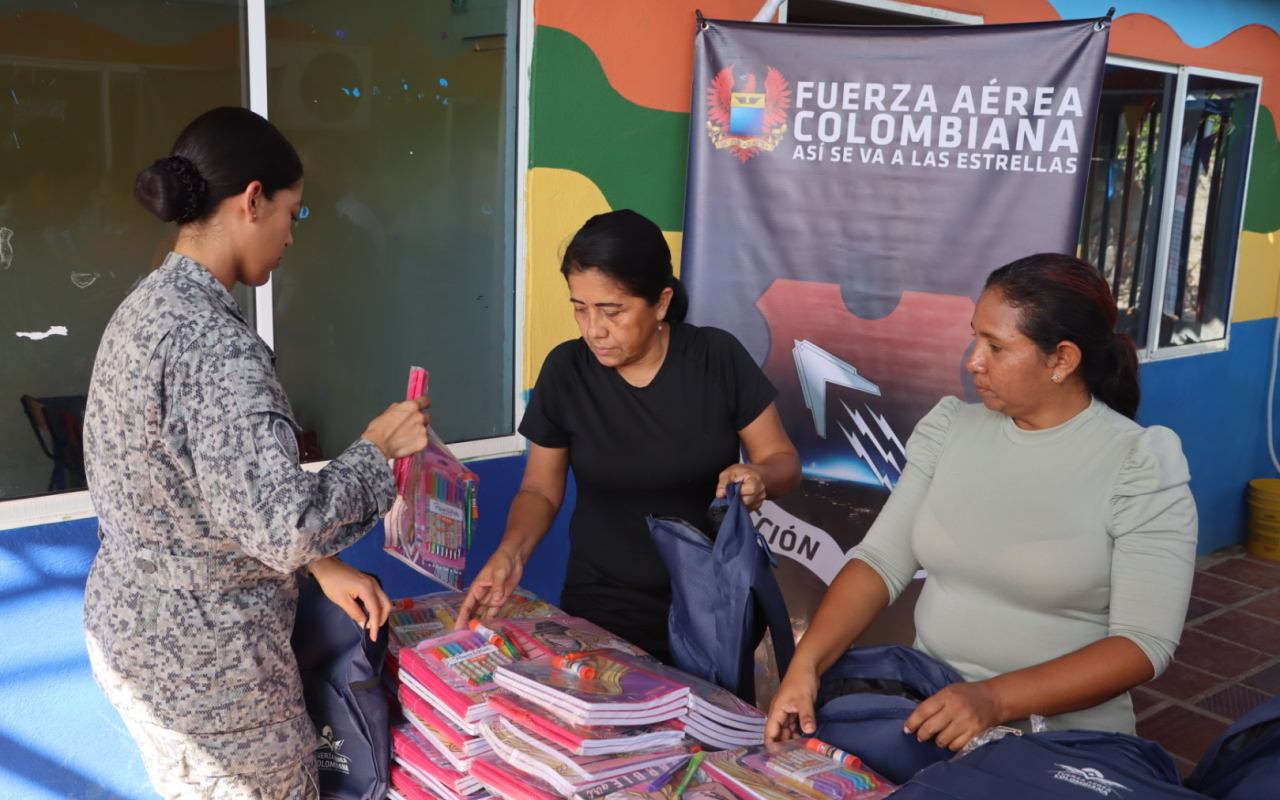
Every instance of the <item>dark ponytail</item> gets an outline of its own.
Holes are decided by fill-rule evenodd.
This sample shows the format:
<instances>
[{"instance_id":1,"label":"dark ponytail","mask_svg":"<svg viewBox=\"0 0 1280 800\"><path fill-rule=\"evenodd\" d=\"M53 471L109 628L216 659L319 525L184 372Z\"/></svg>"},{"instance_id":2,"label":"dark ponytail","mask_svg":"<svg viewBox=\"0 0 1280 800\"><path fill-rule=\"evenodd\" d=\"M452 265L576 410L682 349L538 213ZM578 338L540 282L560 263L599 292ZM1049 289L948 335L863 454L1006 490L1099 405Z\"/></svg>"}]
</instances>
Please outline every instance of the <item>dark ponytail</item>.
<instances>
[{"instance_id":1,"label":"dark ponytail","mask_svg":"<svg viewBox=\"0 0 1280 800\"><path fill-rule=\"evenodd\" d=\"M1117 412L1131 419L1135 418L1140 401L1137 350L1128 334L1114 332L1118 319L1118 310L1106 279L1095 267L1079 259L1061 254L1045 253L1019 259L996 270L988 277L985 289L999 289L1009 305L1019 310L1019 330L1035 342L1042 352L1051 354L1064 340L1074 343L1082 352L1081 371L1089 391Z\"/></svg>"},{"instance_id":2,"label":"dark ponytail","mask_svg":"<svg viewBox=\"0 0 1280 800\"><path fill-rule=\"evenodd\" d=\"M302 177L302 164L294 148L275 126L254 112L240 107L220 107L204 113L185 128L173 146L170 156L158 160L138 175L135 184L135 197L142 206L165 222L174 221L182 225L207 219L226 198L239 194L253 181L261 181L265 197L269 199L279 190L294 186Z\"/></svg>"},{"instance_id":3,"label":"dark ponytail","mask_svg":"<svg viewBox=\"0 0 1280 800\"><path fill-rule=\"evenodd\" d=\"M660 228L650 220L634 211L625 209L592 216L575 235L566 249L560 271L564 276L590 269L597 269L623 287L630 295L643 299L652 306L658 302L664 289L671 288L673 293L665 318L670 323L683 322L688 310L689 300L685 286L674 276L670 249Z\"/></svg>"}]
</instances>

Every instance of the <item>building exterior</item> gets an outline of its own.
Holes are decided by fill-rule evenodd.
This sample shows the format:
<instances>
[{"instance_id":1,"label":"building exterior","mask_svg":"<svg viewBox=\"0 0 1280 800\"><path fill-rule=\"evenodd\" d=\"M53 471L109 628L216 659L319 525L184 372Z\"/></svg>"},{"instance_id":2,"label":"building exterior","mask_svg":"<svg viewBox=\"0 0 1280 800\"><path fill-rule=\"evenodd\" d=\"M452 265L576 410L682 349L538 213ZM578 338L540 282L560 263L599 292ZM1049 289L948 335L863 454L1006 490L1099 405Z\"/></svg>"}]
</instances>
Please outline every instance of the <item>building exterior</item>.
<instances>
[{"instance_id":1,"label":"building exterior","mask_svg":"<svg viewBox=\"0 0 1280 800\"><path fill-rule=\"evenodd\" d=\"M137 799L152 796L133 743L90 677L79 624L84 581L97 544L92 512L74 466L75 398L85 392L100 329L133 282L160 261L172 233L137 209L128 192L132 175L166 150L186 120L212 105L243 104L267 113L298 146L309 176L296 246L270 288L239 296L274 349L313 460L338 451L403 390L405 367L416 362L431 370L437 427L480 474L482 515L472 568L492 553L524 464L516 420L545 356L556 343L577 336L557 262L568 237L590 214L630 207L657 221L678 254L683 218L695 7L709 18L748 20L765 10L777 23L987 24L1095 16L1106 9L1074 0L946 0L942 2L792 0L779 6L758 0L463 0L366 4L357 12L340 0L13 2L0 5L0 380L12 408L0 414L0 621L4 637L0 716L0 796ZM1182 437L1201 514L1201 554L1243 541L1247 480L1278 475L1267 445L1280 291L1280 154L1274 111L1280 106L1280 7L1265 0L1137 0L1117 7L1080 252L1106 270L1144 351L1142 423L1167 425ZM383 576L393 596L431 591L426 581L382 554L377 530L354 548L350 560ZM568 551L563 518L528 567L526 586L554 600Z\"/></svg>"}]
</instances>

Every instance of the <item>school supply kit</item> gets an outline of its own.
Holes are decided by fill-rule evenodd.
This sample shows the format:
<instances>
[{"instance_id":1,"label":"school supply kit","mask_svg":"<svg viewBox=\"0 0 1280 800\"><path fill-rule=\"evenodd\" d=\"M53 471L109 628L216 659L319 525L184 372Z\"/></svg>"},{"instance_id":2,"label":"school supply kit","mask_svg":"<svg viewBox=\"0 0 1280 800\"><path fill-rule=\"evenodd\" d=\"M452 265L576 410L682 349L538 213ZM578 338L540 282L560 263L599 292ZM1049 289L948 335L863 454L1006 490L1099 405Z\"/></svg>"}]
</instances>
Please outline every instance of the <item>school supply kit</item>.
<instances>
[{"instance_id":1,"label":"school supply kit","mask_svg":"<svg viewBox=\"0 0 1280 800\"><path fill-rule=\"evenodd\" d=\"M466 562L478 513L476 501L479 478L457 459L432 428L428 427L428 446L413 456L397 460L395 466L398 496L385 521L386 536L384 550L423 574L453 589L459 589L464 581ZM410 372L407 400L427 395L428 375L424 369L415 366Z\"/></svg>"}]
</instances>

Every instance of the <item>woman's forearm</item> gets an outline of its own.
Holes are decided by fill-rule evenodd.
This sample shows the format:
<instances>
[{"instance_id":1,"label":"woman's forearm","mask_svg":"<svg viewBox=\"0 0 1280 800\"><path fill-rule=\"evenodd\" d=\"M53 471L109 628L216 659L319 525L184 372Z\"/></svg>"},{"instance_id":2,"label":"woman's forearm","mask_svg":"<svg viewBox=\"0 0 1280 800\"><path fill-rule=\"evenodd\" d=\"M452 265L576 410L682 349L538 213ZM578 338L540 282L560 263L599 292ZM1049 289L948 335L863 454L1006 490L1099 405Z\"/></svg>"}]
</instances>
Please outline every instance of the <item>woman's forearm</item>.
<instances>
[{"instance_id":1,"label":"woman's forearm","mask_svg":"<svg viewBox=\"0 0 1280 800\"><path fill-rule=\"evenodd\" d=\"M1050 716L1091 708L1115 697L1153 678L1154 667L1145 653L1129 638L1111 636L1047 662L992 678L988 682L997 695L1005 721L1026 719L1031 715Z\"/></svg>"},{"instance_id":2,"label":"woman's forearm","mask_svg":"<svg viewBox=\"0 0 1280 800\"><path fill-rule=\"evenodd\" d=\"M812 669L817 676L826 671L852 644L889 603L889 591L878 573L867 564L859 559L851 559L841 570L826 592L808 628L797 647L791 668Z\"/></svg>"},{"instance_id":3,"label":"woman's forearm","mask_svg":"<svg viewBox=\"0 0 1280 800\"><path fill-rule=\"evenodd\" d=\"M776 452L750 465L756 470L765 486L767 498L779 498L797 487L801 477L801 467L798 455L794 452Z\"/></svg>"},{"instance_id":4,"label":"woman's forearm","mask_svg":"<svg viewBox=\"0 0 1280 800\"><path fill-rule=\"evenodd\" d=\"M550 529L560 508L543 494L534 490L522 488L514 498L510 507L506 529L498 549L514 556L522 564L526 563L534 550Z\"/></svg>"}]
</instances>

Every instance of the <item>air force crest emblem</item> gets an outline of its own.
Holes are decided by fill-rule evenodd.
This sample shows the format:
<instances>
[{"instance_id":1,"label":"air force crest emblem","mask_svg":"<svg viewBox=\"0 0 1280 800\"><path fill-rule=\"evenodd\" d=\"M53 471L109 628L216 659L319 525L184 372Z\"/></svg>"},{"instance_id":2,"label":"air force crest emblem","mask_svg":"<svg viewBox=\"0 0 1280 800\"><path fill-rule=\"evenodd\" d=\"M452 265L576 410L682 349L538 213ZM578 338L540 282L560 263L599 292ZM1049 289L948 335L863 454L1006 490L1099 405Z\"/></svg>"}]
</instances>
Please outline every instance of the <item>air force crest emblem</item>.
<instances>
[{"instance_id":1,"label":"air force crest emblem","mask_svg":"<svg viewBox=\"0 0 1280 800\"><path fill-rule=\"evenodd\" d=\"M734 65L729 65L718 73L707 93L708 118L707 130L715 149L725 150L744 163L762 152L771 151L780 143L787 129L787 110L791 105L791 91L788 83L777 69L768 66L762 93L758 91L757 76L750 74L744 76L740 90L735 91Z\"/></svg>"}]
</instances>

